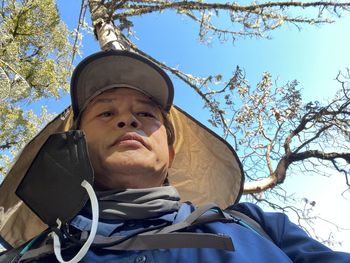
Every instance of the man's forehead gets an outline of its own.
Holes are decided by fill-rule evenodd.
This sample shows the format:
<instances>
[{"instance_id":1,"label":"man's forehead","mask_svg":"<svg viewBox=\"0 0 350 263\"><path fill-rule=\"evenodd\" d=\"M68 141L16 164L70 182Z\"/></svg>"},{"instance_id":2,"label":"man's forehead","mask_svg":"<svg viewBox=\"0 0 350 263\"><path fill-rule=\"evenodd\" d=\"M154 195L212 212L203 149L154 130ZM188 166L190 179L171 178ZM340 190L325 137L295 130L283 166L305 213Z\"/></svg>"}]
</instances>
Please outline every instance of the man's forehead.
<instances>
[{"instance_id":1,"label":"man's forehead","mask_svg":"<svg viewBox=\"0 0 350 263\"><path fill-rule=\"evenodd\" d=\"M102 93L98 95L93 99L91 101L88 106L90 106L98 104L108 104L113 103L119 100L123 99L127 96L128 96L133 99L131 100L134 102L147 105L158 108L160 107L148 96L140 91L128 88L115 88L117 89L112 89L105 91Z\"/></svg>"}]
</instances>

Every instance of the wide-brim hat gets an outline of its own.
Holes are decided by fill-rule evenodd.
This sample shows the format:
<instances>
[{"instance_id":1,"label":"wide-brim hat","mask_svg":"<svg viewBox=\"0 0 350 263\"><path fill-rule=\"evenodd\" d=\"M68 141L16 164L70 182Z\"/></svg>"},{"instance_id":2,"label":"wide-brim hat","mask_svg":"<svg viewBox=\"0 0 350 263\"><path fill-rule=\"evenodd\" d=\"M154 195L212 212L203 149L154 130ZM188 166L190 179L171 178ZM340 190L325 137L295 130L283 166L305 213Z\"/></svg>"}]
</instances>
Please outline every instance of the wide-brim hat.
<instances>
[{"instance_id":1,"label":"wide-brim hat","mask_svg":"<svg viewBox=\"0 0 350 263\"><path fill-rule=\"evenodd\" d=\"M92 55L83 60L77 67L72 76L71 84L72 106L65 110L52 121L27 144L17 158L13 166L0 186L0 238L10 246L15 247L29 240L48 227L16 196L15 191L43 144L51 134L68 131L74 128L77 120L87 103L95 96L106 89L121 86L137 89L150 97L162 108L170 113L170 119L174 126L175 132L175 141L174 146L176 155L171 168L169 170L169 182L179 191L182 201L190 201L197 205L214 202L223 208L238 202L243 190L244 179L242 167L235 151L226 141L185 112L176 106L172 106L173 96L173 85L167 74L154 63L142 56L127 51L104 51ZM101 76L106 77L109 81L102 82Z\"/></svg>"}]
</instances>

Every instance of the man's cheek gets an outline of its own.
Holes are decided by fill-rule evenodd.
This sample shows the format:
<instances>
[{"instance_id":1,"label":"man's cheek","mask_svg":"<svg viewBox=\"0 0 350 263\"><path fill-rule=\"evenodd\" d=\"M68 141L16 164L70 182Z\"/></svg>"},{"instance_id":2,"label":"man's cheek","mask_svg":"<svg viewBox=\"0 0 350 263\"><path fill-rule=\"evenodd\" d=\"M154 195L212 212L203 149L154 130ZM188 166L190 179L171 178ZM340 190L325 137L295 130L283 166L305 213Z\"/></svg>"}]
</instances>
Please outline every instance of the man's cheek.
<instances>
[{"instance_id":1,"label":"man's cheek","mask_svg":"<svg viewBox=\"0 0 350 263\"><path fill-rule=\"evenodd\" d=\"M90 141L88 142L87 143L89 156L90 160L94 163L96 160L99 154L98 153L98 149L97 144Z\"/></svg>"}]
</instances>

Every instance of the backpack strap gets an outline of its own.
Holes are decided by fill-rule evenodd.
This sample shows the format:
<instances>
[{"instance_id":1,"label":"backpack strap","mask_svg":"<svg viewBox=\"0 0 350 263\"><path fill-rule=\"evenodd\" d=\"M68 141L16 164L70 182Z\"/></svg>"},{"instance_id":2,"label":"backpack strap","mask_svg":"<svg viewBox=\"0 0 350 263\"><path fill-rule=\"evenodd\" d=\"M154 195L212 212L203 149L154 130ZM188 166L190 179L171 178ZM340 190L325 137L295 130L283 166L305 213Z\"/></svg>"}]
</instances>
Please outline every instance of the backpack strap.
<instances>
[{"instance_id":1,"label":"backpack strap","mask_svg":"<svg viewBox=\"0 0 350 263\"><path fill-rule=\"evenodd\" d=\"M22 256L30 250L36 243L40 243L47 235L49 229L47 229L41 233L37 236L35 237L23 244L18 247L8 250L3 253L0 253L0 263L14 263L21 262Z\"/></svg>"},{"instance_id":2,"label":"backpack strap","mask_svg":"<svg viewBox=\"0 0 350 263\"><path fill-rule=\"evenodd\" d=\"M16 248L10 249L1 253L0 254L0 263L17 263L19 260L21 256L20 253L27 244L26 243Z\"/></svg>"},{"instance_id":3,"label":"backpack strap","mask_svg":"<svg viewBox=\"0 0 350 263\"><path fill-rule=\"evenodd\" d=\"M234 247L230 237L217 234L204 233L176 232L178 233L156 234L141 234L128 239L120 243L111 246L101 247L102 249L118 251L143 250L161 249L182 248L212 248L230 251L234 251ZM22 261L37 259L50 254L53 254L53 249L52 245L45 245L39 248L28 251L21 258ZM94 245L103 245L125 238L120 236L107 237L96 235L94 241ZM9 261L4 261L4 263L9 263Z\"/></svg>"},{"instance_id":4,"label":"backpack strap","mask_svg":"<svg viewBox=\"0 0 350 263\"><path fill-rule=\"evenodd\" d=\"M20 249L12 249L1 253L0 256L0 263L3 263L16 262L16 258L18 257L18 252L19 254Z\"/></svg>"},{"instance_id":5,"label":"backpack strap","mask_svg":"<svg viewBox=\"0 0 350 263\"><path fill-rule=\"evenodd\" d=\"M229 209L225 209L224 212L225 213L232 217L232 218L238 220L235 222L245 227L250 229L261 236L274 243L274 242L271 238L257 221L253 219L247 215L241 212L235 210Z\"/></svg>"},{"instance_id":6,"label":"backpack strap","mask_svg":"<svg viewBox=\"0 0 350 263\"><path fill-rule=\"evenodd\" d=\"M209 204L204 205L197 208L184 220L176 224L171 225L163 228L162 230L158 231L158 233L171 233L173 232L182 230L191 226L193 226L198 223L200 224L204 224L205 222L203 221L206 216L207 215L203 215L210 210L215 210L215 219L210 221L214 221L220 219L225 218L225 217L221 210L217 205L213 203L209 203Z\"/></svg>"},{"instance_id":7,"label":"backpack strap","mask_svg":"<svg viewBox=\"0 0 350 263\"><path fill-rule=\"evenodd\" d=\"M160 249L183 248L212 248L230 251L234 251L234 247L232 241L230 237L219 234L203 233L181 232L174 232L176 233L156 234L141 234L131 238L119 244L104 248L110 250L143 250ZM106 237L99 236L95 239L94 244L103 244L122 237L118 237L114 236L113 239Z\"/></svg>"}]
</instances>

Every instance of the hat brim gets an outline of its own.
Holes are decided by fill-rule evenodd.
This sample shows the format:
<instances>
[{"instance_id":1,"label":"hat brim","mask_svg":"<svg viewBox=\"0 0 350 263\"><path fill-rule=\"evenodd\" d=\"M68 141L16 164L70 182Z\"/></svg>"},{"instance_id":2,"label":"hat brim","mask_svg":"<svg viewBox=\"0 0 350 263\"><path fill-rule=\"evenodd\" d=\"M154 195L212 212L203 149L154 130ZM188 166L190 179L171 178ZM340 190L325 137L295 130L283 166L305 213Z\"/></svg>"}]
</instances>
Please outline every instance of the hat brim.
<instances>
[{"instance_id":1,"label":"hat brim","mask_svg":"<svg viewBox=\"0 0 350 263\"><path fill-rule=\"evenodd\" d=\"M227 142L197 121L188 114L177 107L171 107L170 117L175 129L175 135L176 139L174 144L176 155L171 168L169 170L169 178L170 184L176 187L180 194L182 201L190 201L198 205L213 202L224 208L238 201L242 193L244 181L242 166L235 152ZM21 153L10 171L0 186L0 237L13 247L17 247L40 233L47 227L15 194L17 187L43 144L50 134L71 130L74 122L72 109L68 108L45 127L33 140L28 143Z\"/></svg>"}]
</instances>

